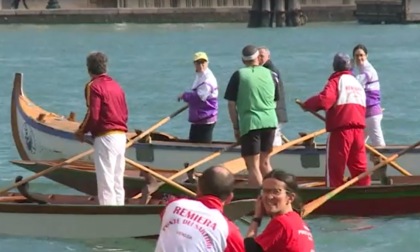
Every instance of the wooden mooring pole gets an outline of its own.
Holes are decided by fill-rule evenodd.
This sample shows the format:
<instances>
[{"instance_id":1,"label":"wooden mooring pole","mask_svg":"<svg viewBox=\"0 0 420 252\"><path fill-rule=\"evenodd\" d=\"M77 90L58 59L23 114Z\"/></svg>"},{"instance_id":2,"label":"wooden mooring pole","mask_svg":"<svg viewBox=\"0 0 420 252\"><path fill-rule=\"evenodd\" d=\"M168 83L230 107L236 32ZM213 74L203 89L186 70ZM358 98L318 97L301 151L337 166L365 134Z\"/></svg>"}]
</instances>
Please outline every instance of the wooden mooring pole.
<instances>
[{"instance_id":1,"label":"wooden mooring pole","mask_svg":"<svg viewBox=\"0 0 420 252\"><path fill-rule=\"evenodd\" d=\"M306 24L307 20L307 16L303 13L301 9L300 0L254 0L250 11L249 12L249 16L248 27L250 28L269 27L302 26Z\"/></svg>"}]
</instances>

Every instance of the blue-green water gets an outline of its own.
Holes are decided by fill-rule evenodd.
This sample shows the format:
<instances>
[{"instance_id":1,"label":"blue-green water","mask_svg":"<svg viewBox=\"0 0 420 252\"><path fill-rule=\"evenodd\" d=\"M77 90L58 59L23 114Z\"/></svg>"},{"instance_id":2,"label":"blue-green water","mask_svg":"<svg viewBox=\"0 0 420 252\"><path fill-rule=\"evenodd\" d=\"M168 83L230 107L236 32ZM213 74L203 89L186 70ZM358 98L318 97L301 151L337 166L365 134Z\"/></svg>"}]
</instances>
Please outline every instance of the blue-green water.
<instances>
[{"instance_id":1,"label":"blue-green water","mask_svg":"<svg viewBox=\"0 0 420 252\"><path fill-rule=\"evenodd\" d=\"M177 95L189 87L193 81L192 54L200 50L206 51L210 58L210 66L219 81L221 106L219 121L215 129L215 138L219 140L233 139L225 102L222 97L230 76L241 65L240 54L242 47L249 43L268 46L271 50L274 63L280 68L286 89L289 123L283 128L287 138L295 138L300 131L310 132L324 127L320 121L309 114L303 113L294 103L295 98L305 99L322 88L331 71L331 59L336 51L350 52L356 43L365 43L369 50L369 58L380 74L383 99L385 110L383 126L387 143L409 144L420 139L420 130L418 126L419 72L418 60L420 56L420 25L363 26L353 23L337 24L310 24L304 27L277 29L246 29L245 25L215 24L180 25L83 25L49 26L14 25L0 26L0 79L1 83L0 102L0 131L3 135L0 139L0 186L9 185L17 175L30 176L28 171L9 165L8 160L19 159L12 140L9 120L10 96L14 72L24 72L25 92L33 101L49 110L66 115L71 111L75 111L79 120L83 117L85 110L83 88L88 78L85 68L85 57L90 50L101 50L107 53L110 59L109 73L118 80L126 91L130 110L129 128L147 128L182 105L176 102ZM308 220L316 240L317 251L328 252L343 251L417 251L420 244L417 235L420 231L420 219L416 215L406 217L358 219L352 222L336 218L317 218ZM153 243L149 241L133 240L71 241L0 237L0 251L152 251ZM73 193L74 191L42 178L32 181L32 188L38 192L63 193ZM188 136L185 113L160 128L160 130L182 137ZM374 226L370 229L358 230L366 226ZM241 226L244 233L247 227Z\"/></svg>"}]
</instances>

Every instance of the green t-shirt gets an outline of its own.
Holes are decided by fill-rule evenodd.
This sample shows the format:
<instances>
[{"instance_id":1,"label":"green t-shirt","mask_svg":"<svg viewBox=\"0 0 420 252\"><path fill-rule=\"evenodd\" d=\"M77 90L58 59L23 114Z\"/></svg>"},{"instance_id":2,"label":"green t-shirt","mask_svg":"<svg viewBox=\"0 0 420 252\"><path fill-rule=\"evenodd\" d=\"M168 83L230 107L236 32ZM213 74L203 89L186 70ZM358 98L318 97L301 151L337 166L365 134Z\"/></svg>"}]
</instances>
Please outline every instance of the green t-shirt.
<instances>
[{"instance_id":1,"label":"green t-shirt","mask_svg":"<svg viewBox=\"0 0 420 252\"><path fill-rule=\"evenodd\" d=\"M242 136L252 130L268 128L275 128L278 123L275 110L276 106L275 99L276 83L275 85L271 71L261 66L254 66L252 67L247 67L239 69L239 82L236 103L239 119L240 136Z\"/></svg>"}]
</instances>

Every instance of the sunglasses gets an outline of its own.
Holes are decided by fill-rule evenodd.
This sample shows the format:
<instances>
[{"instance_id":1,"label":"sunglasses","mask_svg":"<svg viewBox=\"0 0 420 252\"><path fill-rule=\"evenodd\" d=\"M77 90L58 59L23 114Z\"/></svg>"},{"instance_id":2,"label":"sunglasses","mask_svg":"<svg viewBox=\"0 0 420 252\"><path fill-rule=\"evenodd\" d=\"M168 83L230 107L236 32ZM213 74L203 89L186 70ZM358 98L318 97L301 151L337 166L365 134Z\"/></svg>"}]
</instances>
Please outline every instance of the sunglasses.
<instances>
[{"instance_id":1,"label":"sunglasses","mask_svg":"<svg viewBox=\"0 0 420 252\"><path fill-rule=\"evenodd\" d=\"M197 60L195 61L194 62L194 63L199 64L203 64L207 62L206 60Z\"/></svg>"}]
</instances>

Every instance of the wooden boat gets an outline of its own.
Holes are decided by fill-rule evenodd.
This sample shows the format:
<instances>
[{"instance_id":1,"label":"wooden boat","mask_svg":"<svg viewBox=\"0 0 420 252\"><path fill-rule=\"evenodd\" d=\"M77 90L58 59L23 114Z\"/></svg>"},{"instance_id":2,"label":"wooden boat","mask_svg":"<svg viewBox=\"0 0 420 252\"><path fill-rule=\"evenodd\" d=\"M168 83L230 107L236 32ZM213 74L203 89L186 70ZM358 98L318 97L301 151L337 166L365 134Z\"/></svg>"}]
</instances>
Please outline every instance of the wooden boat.
<instances>
[{"instance_id":1,"label":"wooden boat","mask_svg":"<svg viewBox=\"0 0 420 252\"><path fill-rule=\"evenodd\" d=\"M71 117L67 118L65 116L49 112L36 105L23 92L23 74L17 72L15 76L11 102L11 126L15 145L22 160L48 160L67 159L91 148L90 144L78 142L72 133L79 127L79 122L74 121ZM182 140L167 134L155 132L150 143L138 142L127 150L127 157L150 167L158 167L162 169L182 169L186 163L192 163L232 144L231 142L214 142L210 144L197 144L191 143L186 140ZM272 166L280 168L297 176L325 176L325 144L306 143L286 150L272 157ZM414 175L418 168L412 165L420 162L419 148L411 151L399 159L398 163ZM200 166L195 170L200 171L209 166L222 163L240 156L240 149L238 147L227 151L218 157ZM407 146L393 145L377 149L385 155L394 154ZM388 175L398 175L399 173L393 169L388 169ZM81 160L92 162L92 155ZM128 132L127 136L132 137L136 132Z\"/></svg>"},{"instance_id":2,"label":"wooden boat","mask_svg":"<svg viewBox=\"0 0 420 252\"><path fill-rule=\"evenodd\" d=\"M90 195L97 195L97 189L95 168L92 163L78 161L72 164L65 165L53 172L47 173L45 177L58 183L74 189L80 192ZM144 192L145 189L150 190L158 186L158 181L138 170L126 170L125 173L124 184L126 197L135 197ZM35 173L38 173L60 163L62 161L36 161L12 160L11 163L18 166L26 169ZM186 187L194 186L196 177L199 173L191 173L181 176L174 181ZM240 175L235 175L236 182L236 186L247 186L247 176L239 174ZM323 179L319 177L299 177L298 179L303 183L316 181L320 181ZM152 169L156 172L166 177L174 175L177 171L163 170ZM159 191L162 194L173 191L170 187L163 185ZM196 188L192 188L194 192Z\"/></svg>"},{"instance_id":3,"label":"wooden boat","mask_svg":"<svg viewBox=\"0 0 420 252\"><path fill-rule=\"evenodd\" d=\"M127 199L125 206L99 206L96 197L89 196L29 194L26 189L19 188L20 193L11 193L0 197L0 234L18 236L75 239L129 238L134 237L157 237L161 223L160 214L165 207L161 200L150 200L146 205L135 199ZM236 220L253 211L255 203L252 199L243 201L235 201L225 206L225 213L227 217Z\"/></svg>"},{"instance_id":4,"label":"wooden boat","mask_svg":"<svg viewBox=\"0 0 420 252\"><path fill-rule=\"evenodd\" d=\"M89 195L97 195L97 189L95 168L92 163L78 161L72 164L65 165L53 172L47 173L45 177L53 181ZM149 184L149 181L137 170L126 170L125 173L124 185L125 189L126 197L133 197L142 193L143 188ZM40 172L52 166L57 165L60 161L36 161L12 160L11 163L35 173ZM164 171L157 171L161 174L168 177L177 171L173 171L166 170ZM182 176L176 182L186 180L186 176Z\"/></svg>"},{"instance_id":5,"label":"wooden boat","mask_svg":"<svg viewBox=\"0 0 420 252\"><path fill-rule=\"evenodd\" d=\"M362 187L354 186L345 190L316 210L309 216L326 215L372 216L413 214L420 213L420 176L390 176L393 181L393 185L374 185L367 187ZM96 181L92 166L88 164L82 165L73 164L75 165L67 165L60 169L56 174L50 173L45 176L59 183L65 184L85 193L96 195ZM315 186L322 184L323 177L297 177L301 187L300 196L305 204L306 203L323 195L332 189L322 186ZM236 180L235 195L235 200L246 199L255 199L259 194L259 188L254 188L247 186L246 179L243 175L238 175ZM141 192L143 187L147 184L143 178L138 177L138 173L127 173L125 181L125 186L127 197L132 197ZM51 166L55 162L12 161L12 163L25 168L34 172L39 172ZM153 197L164 198L170 195L182 195L182 192L168 185L163 185L154 195ZM183 180L179 183L189 189L194 191L196 186L193 180ZM167 171L167 176L172 175Z\"/></svg>"}]
</instances>

